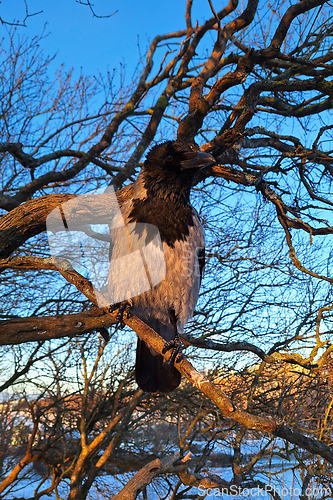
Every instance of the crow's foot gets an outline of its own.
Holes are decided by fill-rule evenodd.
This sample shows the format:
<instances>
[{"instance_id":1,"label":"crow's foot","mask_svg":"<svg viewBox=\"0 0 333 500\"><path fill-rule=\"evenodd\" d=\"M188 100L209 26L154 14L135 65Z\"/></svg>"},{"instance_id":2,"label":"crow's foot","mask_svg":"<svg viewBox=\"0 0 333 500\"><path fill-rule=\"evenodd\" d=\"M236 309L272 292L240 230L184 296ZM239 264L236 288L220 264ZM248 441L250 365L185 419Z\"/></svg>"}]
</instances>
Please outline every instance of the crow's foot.
<instances>
[{"instance_id":1,"label":"crow's foot","mask_svg":"<svg viewBox=\"0 0 333 500\"><path fill-rule=\"evenodd\" d=\"M182 346L182 344L179 338L171 341L166 344L163 349L162 352L164 355L168 350L172 350L172 354L170 358L167 362L171 364L178 363L183 359Z\"/></svg>"},{"instance_id":2,"label":"crow's foot","mask_svg":"<svg viewBox=\"0 0 333 500\"><path fill-rule=\"evenodd\" d=\"M168 363L172 364L180 362L183 358L182 349L182 345L178 331L177 326L177 321L178 319L173 308L170 312L170 321L174 330L175 334L175 339L168 342L163 348L162 353L165 354L169 349L173 351Z\"/></svg>"},{"instance_id":3,"label":"crow's foot","mask_svg":"<svg viewBox=\"0 0 333 500\"><path fill-rule=\"evenodd\" d=\"M125 327L124 316L125 311L128 319L130 316L130 309L132 305L132 303L128 301L124 301L124 302L112 304L109 308L109 313L111 313L117 310L118 310L118 312L116 318L116 328L121 328L121 329Z\"/></svg>"}]
</instances>

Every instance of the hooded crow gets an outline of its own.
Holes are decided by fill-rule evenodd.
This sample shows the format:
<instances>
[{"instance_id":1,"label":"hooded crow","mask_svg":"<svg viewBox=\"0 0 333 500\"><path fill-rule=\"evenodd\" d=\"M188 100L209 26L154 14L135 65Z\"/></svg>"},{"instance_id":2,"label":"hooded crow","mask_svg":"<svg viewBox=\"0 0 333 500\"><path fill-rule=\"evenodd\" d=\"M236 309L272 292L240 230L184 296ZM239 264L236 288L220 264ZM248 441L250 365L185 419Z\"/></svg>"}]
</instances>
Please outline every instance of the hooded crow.
<instances>
[{"instance_id":1,"label":"hooded crow","mask_svg":"<svg viewBox=\"0 0 333 500\"><path fill-rule=\"evenodd\" d=\"M163 279L156 285L129 300L130 312L138 317L168 342L164 350L172 348L174 352L171 362L164 362L164 358L139 338L137 345L135 376L139 387L146 392L162 392L167 393L174 390L180 384L181 376L173 364L179 360L179 336L188 320L193 314L198 297L204 262L204 232L197 213L190 203L190 189L197 170L215 163L214 157L207 153L199 152L193 147L178 141L167 141L152 148L148 154L140 173L133 186L133 196L120 207L125 224L139 223L152 224L158 229L162 243L166 273Z\"/></svg>"}]
</instances>

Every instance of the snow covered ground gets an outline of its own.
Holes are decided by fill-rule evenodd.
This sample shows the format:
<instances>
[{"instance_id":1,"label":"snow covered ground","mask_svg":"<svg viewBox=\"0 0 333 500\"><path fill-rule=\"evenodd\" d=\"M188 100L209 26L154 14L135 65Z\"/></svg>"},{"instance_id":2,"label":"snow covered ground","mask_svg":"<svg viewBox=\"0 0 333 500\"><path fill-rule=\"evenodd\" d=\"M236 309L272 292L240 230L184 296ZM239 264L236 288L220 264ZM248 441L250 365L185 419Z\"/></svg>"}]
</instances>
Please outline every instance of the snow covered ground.
<instances>
[{"instance_id":1,"label":"snow covered ground","mask_svg":"<svg viewBox=\"0 0 333 500\"><path fill-rule=\"evenodd\" d=\"M216 489L206 490L202 488L193 488L189 494L204 498L223 498L224 500L253 499L271 500L273 496L269 493L274 493L284 500L299 500L302 493L302 484L299 472L294 470L295 462L284 460L277 456L272 458L264 457L256 464L257 475L252 480L261 482L262 486L239 491L236 486L228 493ZM96 480L89 493L88 500L104 500L111 497L121 490L133 474L120 474L116 476L101 476ZM20 482L20 489L16 489L6 495L6 499L10 500L14 498L33 498L41 478L32 469ZM156 491L163 492L162 497L169 498L171 492L165 491L166 483L159 478L155 478L152 484L147 487L148 500L156 500L160 498ZM323 498L333 498L333 492L310 483L307 493L309 500L319 500ZM209 467L209 473L218 475L222 479L230 481L232 477L231 467ZM255 440L251 440L242 448L243 454L251 455L260 449L262 442ZM60 498L66 498L70 489L64 483L58 492ZM47 488L51 482L46 481L39 491ZM57 499L54 494L41 498Z\"/></svg>"}]
</instances>

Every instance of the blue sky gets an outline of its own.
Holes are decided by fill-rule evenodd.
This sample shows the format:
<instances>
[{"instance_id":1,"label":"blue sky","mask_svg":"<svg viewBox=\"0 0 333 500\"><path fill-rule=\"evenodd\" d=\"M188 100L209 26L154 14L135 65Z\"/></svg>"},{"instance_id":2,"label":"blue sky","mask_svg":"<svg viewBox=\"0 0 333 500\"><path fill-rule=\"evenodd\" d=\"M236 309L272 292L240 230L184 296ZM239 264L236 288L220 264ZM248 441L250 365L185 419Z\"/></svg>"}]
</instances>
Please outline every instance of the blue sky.
<instances>
[{"instance_id":1,"label":"blue sky","mask_svg":"<svg viewBox=\"0 0 333 500\"><path fill-rule=\"evenodd\" d=\"M104 73L108 69L119 68L119 64L126 65L126 78L128 84L139 58L138 41L143 55L148 45L155 35L178 30L185 28L185 10L186 0L170 0L166 2L153 0L111 0L97 0L93 2L96 14L101 16L116 13L110 18L94 18L88 6L81 5L74 0L59 0L55 1L35 0L27 0L30 15L39 12L26 20L26 27L19 27L19 33L28 36L40 35L44 27L48 37L42 41L42 45L47 55L57 54L53 69L64 63L67 69L74 67L76 71L86 74ZM0 3L0 17L8 22L23 20L25 16L25 5L24 0L5 0ZM196 0L193 7L193 19L201 22L212 15L207 0ZM0 31L3 35L8 28L0 25Z\"/></svg>"}]
</instances>

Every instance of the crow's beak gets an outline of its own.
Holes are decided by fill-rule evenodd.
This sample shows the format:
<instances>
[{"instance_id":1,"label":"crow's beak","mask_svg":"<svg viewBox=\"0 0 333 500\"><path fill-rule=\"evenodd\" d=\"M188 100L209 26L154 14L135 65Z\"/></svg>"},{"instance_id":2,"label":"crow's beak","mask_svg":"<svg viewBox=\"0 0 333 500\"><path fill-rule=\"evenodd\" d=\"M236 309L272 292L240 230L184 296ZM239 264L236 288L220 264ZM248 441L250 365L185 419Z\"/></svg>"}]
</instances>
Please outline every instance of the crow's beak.
<instances>
[{"instance_id":1,"label":"crow's beak","mask_svg":"<svg viewBox=\"0 0 333 500\"><path fill-rule=\"evenodd\" d=\"M203 152L199 152L197 153L190 153L191 157L188 159L182 161L181 164L181 168L185 170L186 169L198 169L216 164L216 162L214 158L211 154Z\"/></svg>"}]
</instances>

